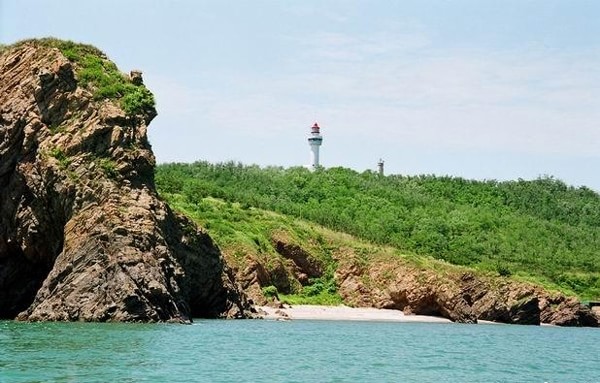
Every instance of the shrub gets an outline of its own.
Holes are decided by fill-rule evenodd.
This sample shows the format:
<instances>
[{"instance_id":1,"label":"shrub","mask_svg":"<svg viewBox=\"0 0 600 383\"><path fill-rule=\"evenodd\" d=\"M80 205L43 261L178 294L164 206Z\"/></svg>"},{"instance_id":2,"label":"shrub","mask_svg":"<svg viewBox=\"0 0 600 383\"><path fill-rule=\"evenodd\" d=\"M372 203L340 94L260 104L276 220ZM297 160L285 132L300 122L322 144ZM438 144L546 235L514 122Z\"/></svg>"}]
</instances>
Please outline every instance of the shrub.
<instances>
[{"instance_id":1,"label":"shrub","mask_svg":"<svg viewBox=\"0 0 600 383\"><path fill-rule=\"evenodd\" d=\"M148 89L143 86L136 86L131 84L127 84L125 94L121 100L121 106L126 113L132 115L139 114L154 108L155 104L154 96Z\"/></svg>"},{"instance_id":2,"label":"shrub","mask_svg":"<svg viewBox=\"0 0 600 383\"><path fill-rule=\"evenodd\" d=\"M262 289L262 293L264 297L269 298L278 298L278 291L276 287L272 285L271 285L263 288Z\"/></svg>"},{"instance_id":3,"label":"shrub","mask_svg":"<svg viewBox=\"0 0 600 383\"><path fill-rule=\"evenodd\" d=\"M134 85L128 77L120 72L114 63L108 60L105 54L94 46L51 38L45 38L37 40L25 40L14 45L16 46L34 41L41 45L59 49L66 58L77 65L77 78L81 86L91 88L95 100L114 99L119 99L122 108L129 115L137 115L149 111L155 107L154 95L143 85Z\"/></svg>"},{"instance_id":4,"label":"shrub","mask_svg":"<svg viewBox=\"0 0 600 383\"><path fill-rule=\"evenodd\" d=\"M59 168L63 170L67 168L70 165L71 161L63 151L59 148L53 148L48 154L52 157L58 160L59 166Z\"/></svg>"},{"instance_id":5,"label":"shrub","mask_svg":"<svg viewBox=\"0 0 600 383\"><path fill-rule=\"evenodd\" d=\"M505 264L501 263L497 263L496 266L496 270L499 275L504 277L508 277L512 275L512 272L509 267Z\"/></svg>"},{"instance_id":6,"label":"shrub","mask_svg":"<svg viewBox=\"0 0 600 383\"><path fill-rule=\"evenodd\" d=\"M116 165L114 161L108 158L101 158L99 161L99 165L100 167L104 172L107 177L112 178L116 178L116 177L118 173L116 169Z\"/></svg>"},{"instance_id":7,"label":"shrub","mask_svg":"<svg viewBox=\"0 0 600 383\"><path fill-rule=\"evenodd\" d=\"M155 107L155 102L153 94L143 85L135 85L128 80L117 68L113 63L100 57L87 54L81 61L82 68L78 72L80 82L84 86L91 86L95 88L94 93L94 99L98 100L107 99L120 99L121 106L128 115L135 115L143 113Z\"/></svg>"}]
</instances>

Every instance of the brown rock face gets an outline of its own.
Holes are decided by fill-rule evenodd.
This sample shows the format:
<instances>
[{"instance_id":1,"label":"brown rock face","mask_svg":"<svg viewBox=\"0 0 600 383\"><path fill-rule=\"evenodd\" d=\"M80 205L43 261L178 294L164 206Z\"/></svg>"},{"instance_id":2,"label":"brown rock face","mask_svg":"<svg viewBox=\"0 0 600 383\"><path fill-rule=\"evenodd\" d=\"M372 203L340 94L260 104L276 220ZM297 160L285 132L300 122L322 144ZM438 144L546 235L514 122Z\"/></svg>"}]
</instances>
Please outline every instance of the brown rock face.
<instances>
[{"instance_id":1,"label":"brown rock face","mask_svg":"<svg viewBox=\"0 0 600 383\"><path fill-rule=\"evenodd\" d=\"M28 320L143 321L187 321L194 317L247 317L251 309L211 239L188 220L175 214L158 198L153 181L154 157L146 137L146 127L156 113L152 109L137 115L128 115L121 109L117 100L95 100L90 90L79 85L76 64L71 62L57 49L30 41L0 53L0 228L0 317Z\"/></svg>"},{"instance_id":2,"label":"brown rock face","mask_svg":"<svg viewBox=\"0 0 600 383\"><path fill-rule=\"evenodd\" d=\"M291 260L293 263L294 274L296 278L302 285L306 285L309 281L309 278L314 278L322 276L323 272L323 268L322 265L301 247L295 244L288 243L284 240L278 239L274 239L273 242L275 248L278 253L285 258Z\"/></svg>"},{"instance_id":3,"label":"brown rock face","mask_svg":"<svg viewBox=\"0 0 600 383\"><path fill-rule=\"evenodd\" d=\"M467 323L477 323L477 318L470 306L460 293L460 285L454 280L447 278L443 278L432 272L417 269L396 260L391 260L387 262L371 260L368 267L361 267L350 249L344 249L341 256L336 254L336 259L339 263L335 276L339 286L339 292L344 301L352 305L402 310L407 314L441 316L456 322Z\"/></svg>"},{"instance_id":4,"label":"brown rock face","mask_svg":"<svg viewBox=\"0 0 600 383\"><path fill-rule=\"evenodd\" d=\"M536 325L547 323L562 326L582 326L599 327L599 319L590 309L580 304L576 299L550 293L538 287L513 281L500 277L483 277L468 273L460 274L449 273L445 275L428 270L418 269L397 259L379 260L371 260L368 267L362 265L349 248L336 255L336 259L339 263L335 276L339 287L339 292L346 303L361 307L373 307L403 310L406 314L412 314L442 316L456 322L475 323L479 320L484 320L504 323Z\"/></svg>"},{"instance_id":5,"label":"brown rock face","mask_svg":"<svg viewBox=\"0 0 600 383\"><path fill-rule=\"evenodd\" d=\"M559 297L545 297L541 302L540 306L542 307L541 318L542 322L560 326L573 326L600 327L600 316L592 311L589 307L584 306L574 298Z\"/></svg>"},{"instance_id":6,"label":"brown rock face","mask_svg":"<svg viewBox=\"0 0 600 383\"><path fill-rule=\"evenodd\" d=\"M540 325L539 295L544 293L541 290L535 289L532 285L515 283L499 277L492 285L489 280L481 279L470 273L467 273L461 276L461 289L460 293L469 303L473 312L478 319L497 322L515 324L523 324Z\"/></svg>"}]
</instances>

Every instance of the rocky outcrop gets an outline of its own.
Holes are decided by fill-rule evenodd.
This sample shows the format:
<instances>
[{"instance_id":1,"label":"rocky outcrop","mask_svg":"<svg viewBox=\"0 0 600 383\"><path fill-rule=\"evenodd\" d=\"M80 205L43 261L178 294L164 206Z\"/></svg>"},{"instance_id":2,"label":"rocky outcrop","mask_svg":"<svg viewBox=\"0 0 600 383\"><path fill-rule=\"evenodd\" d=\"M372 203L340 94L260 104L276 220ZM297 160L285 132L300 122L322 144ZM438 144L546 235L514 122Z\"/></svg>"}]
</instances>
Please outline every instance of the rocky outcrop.
<instances>
[{"instance_id":1,"label":"rocky outcrop","mask_svg":"<svg viewBox=\"0 0 600 383\"><path fill-rule=\"evenodd\" d=\"M561 326L575 326L600 327L600 316L592 311L589 307L583 305L576 299L558 295L551 297L543 297L540 303L541 311L541 322Z\"/></svg>"},{"instance_id":2,"label":"rocky outcrop","mask_svg":"<svg viewBox=\"0 0 600 383\"><path fill-rule=\"evenodd\" d=\"M267 298L263 295L262 288L272 285L269 271L265 267L262 263L255 259L249 259L246 267L242 270L237 272L236 275L243 289L252 300L252 302L260 305L264 305L268 303Z\"/></svg>"},{"instance_id":3,"label":"rocky outcrop","mask_svg":"<svg viewBox=\"0 0 600 383\"><path fill-rule=\"evenodd\" d=\"M532 285L515 283L503 278L499 278L491 280L478 277L471 273L460 275L461 289L458 294L464 297L476 317L481 320L515 324L527 324L540 325L539 295L543 293Z\"/></svg>"},{"instance_id":4,"label":"rocky outcrop","mask_svg":"<svg viewBox=\"0 0 600 383\"><path fill-rule=\"evenodd\" d=\"M98 98L91 87L82 86L78 77L78 64L67 59L59 49L32 40L5 50L0 56L0 219L0 317L28 320L149 321L188 321L193 317L245 317L251 314L251 308L211 238L188 220L174 213L156 194L153 179L154 157L146 136L147 125L156 114L152 107L136 114L125 113L117 100ZM136 86L143 86L140 77Z\"/></svg>"},{"instance_id":5,"label":"rocky outcrop","mask_svg":"<svg viewBox=\"0 0 600 383\"><path fill-rule=\"evenodd\" d=\"M338 268L335 275L340 294L346 303L354 306L398 309L410 314L442 316L456 322L467 323L475 323L479 320L493 321L502 323L538 325L544 323L565 326L584 326L599 327L599 319L592 311L573 298L568 298L560 294L548 292L539 287L524 283L516 282L503 277L493 277L477 276L472 273L448 272L436 272L430 269L417 267L398 258L393 259L379 258L364 262L350 249L339 249L335 257L338 262Z\"/></svg>"},{"instance_id":6,"label":"rocky outcrop","mask_svg":"<svg viewBox=\"0 0 600 383\"><path fill-rule=\"evenodd\" d=\"M323 275L323 267L319 261L313 257L299 245L291 243L288 240L279 238L272 238L275 251L284 258L292 261L293 263L292 272L294 276L303 286L308 284L311 278L317 278Z\"/></svg>"},{"instance_id":7,"label":"rocky outcrop","mask_svg":"<svg viewBox=\"0 0 600 383\"><path fill-rule=\"evenodd\" d=\"M476 323L477 319L463 297L454 293L452 286L440 284L435 275L426 273L404 273L403 277L397 279L388 285L387 290L388 300L376 302L376 307L387 308L393 308L402 310L407 314L429 315L445 317L454 321L464 323Z\"/></svg>"},{"instance_id":8,"label":"rocky outcrop","mask_svg":"<svg viewBox=\"0 0 600 383\"><path fill-rule=\"evenodd\" d=\"M335 277L339 287L339 293L347 304L362 307L372 307L401 310L407 314L441 316L457 322L466 323L477 323L477 318L464 297L456 292L460 290L460 284L456 281L443 278L438 274L431 271L410 266L397 259L390 259L386 261L380 261L372 259L367 262L362 261L354 254L352 249L342 249L335 255L338 265Z\"/></svg>"}]
</instances>

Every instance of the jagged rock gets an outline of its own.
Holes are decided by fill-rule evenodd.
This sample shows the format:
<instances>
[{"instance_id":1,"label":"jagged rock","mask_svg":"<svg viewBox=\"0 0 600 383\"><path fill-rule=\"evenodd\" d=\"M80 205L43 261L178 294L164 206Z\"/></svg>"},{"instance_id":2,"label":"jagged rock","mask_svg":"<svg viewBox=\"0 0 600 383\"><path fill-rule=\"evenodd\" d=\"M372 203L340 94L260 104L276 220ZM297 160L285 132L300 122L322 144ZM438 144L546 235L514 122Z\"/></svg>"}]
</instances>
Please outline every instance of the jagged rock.
<instances>
[{"instance_id":1,"label":"jagged rock","mask_svg":"<svg viewBox=\"0 0 600 383\"><path fill-rule=\"evenodd\" d=\"M600 326L600 318L588 307L583 305L575 299L571 298L557 297L553 298L548 298L544 300L543 309L541 316L542 322L545 323L561 326L579 326L596 327Z\"/></svg>"},{"instance_id":2,"label":"jagged rock","mask_svg":"<svg viewBox=\"0 0 600 383\"><path fill-rule=\"evenodd\" d=\"M240 282L244 288L248 288L250 286L254 284L258 284L260 286L266 286L270 285L270 277L268 272L264 266L256 259L251 259L248 263L246 267L240 275Z\"/></svg>"},{"instance_id":3,"label":"jagged rock","mask_svg":"<svg viewBox=\"0 0 600 383\"><path fill-rule=\"evenodd\" d=\"M8 49L0 55L0 218L0 317L28 320L149 321L189 321L193 316L210 317L247 317L252 309L210 237L188 220L175 214L156 194L153 179L154 157L146 136L146 126L156 114L154 108L139 115L128 115L120 107L118 100L95 100L90 90L78 85L75 65L57 49L32 41Z\"/></svg>"},{"instance_id":4,"label":"jagged rock","mask_svg":"<svg viewBox=\"0 0 600 383\"><path fill-rule=\"evenodd\" d=\"M515 324L534 325L540 325L540 314L539 301L538 297L530 296L512 305L509 310L509 315L511 322Z\"/></svg>"},{"instance_id":5,"label":"jagged rock","mask_svg":"<svg viewBox=\"0 0 600 383\"><path fill-rule=\"evenodd\" d=\"M135 85L142 85L143 83L142 71L138 70L133 70L131 71L130 72L130 78L131 82Z\"/></svg>"},{"instance_id":6,"label":"jagged rock","mask_svg":"<svg viewBox=\"0 0 600 383\"><path fill-rule=\"evenodd\" d=\"M261 305L270 304L270 300L263 295L262 288L270 286L274 286L280 293L288 294L296 292L302 285L306 285L310 278L322 276L322 265L300 246L290 243L280 235L272 238L272 243L279 256L271 259L249 256L236 270L236 277L246 293L253 301ZM228 259L235 264L235 258L228 254Z\"/></svg>"},{"instance_id":7,"label":"jagged rock","mask_svg":"<svg viewBox=\"0 0 600 383\"><path fill-rule=\"evenodd\" d=\"M244 270L236 272L237 279L248 297L252 299L252 301L259 305L266 305L269 301L263 294L262 287L270 286L271 282L269 274L265 267L256 259L250 259Z\"/></svg>"},{"instance_id":8,"label":"jagged rock","mask_svg":"<svg viewBox=\"0 0 600 383\"><path fill-rule=\"evenodd\" d=\"M540 324L540 317L539 298L538 296L541 292L526 284L519 284L511 282L503 278L498 278L493 285L486 280L481 279L470 273L461 276L461 283L462 285L461 294L469 304L478 319L503 323L518 324Z\"/></svg>"},{"instance_id":9,"label":"jagged rock","mask_svg":"<svg viewBox=\"0 0 600 383\"><path fill-rule=\"evenodd\" d=\"M285 258L291 260L294 264L296 277L302 285L306 285L309 281L309 278L316 278L322 276L323 272L323 268L322 264L301 247L297 245L278 238L273 238L273 243L276 251Z\"/></svg>"}]
</instances>

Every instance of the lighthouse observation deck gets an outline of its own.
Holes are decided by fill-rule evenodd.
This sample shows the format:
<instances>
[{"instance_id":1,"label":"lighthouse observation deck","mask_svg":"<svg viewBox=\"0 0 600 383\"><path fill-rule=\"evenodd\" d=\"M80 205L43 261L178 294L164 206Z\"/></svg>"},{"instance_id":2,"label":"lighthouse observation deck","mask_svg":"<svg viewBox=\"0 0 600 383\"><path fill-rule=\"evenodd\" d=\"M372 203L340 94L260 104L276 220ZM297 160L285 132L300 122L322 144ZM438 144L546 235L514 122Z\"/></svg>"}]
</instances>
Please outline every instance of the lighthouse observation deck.
<instances>
[{"instance_id":1,"label":"lighthouse observation deck","mask_svg":"<svg viewBox=\"0 0 600 383\"><path fill-rule=\"evenodd\" d=\"M308 139L310 145L321 145L323 139L321 135L320 134L320 128L317 122L315 122L313 126L311 128L311 134Z\"/></svg>"}]
</instances>

